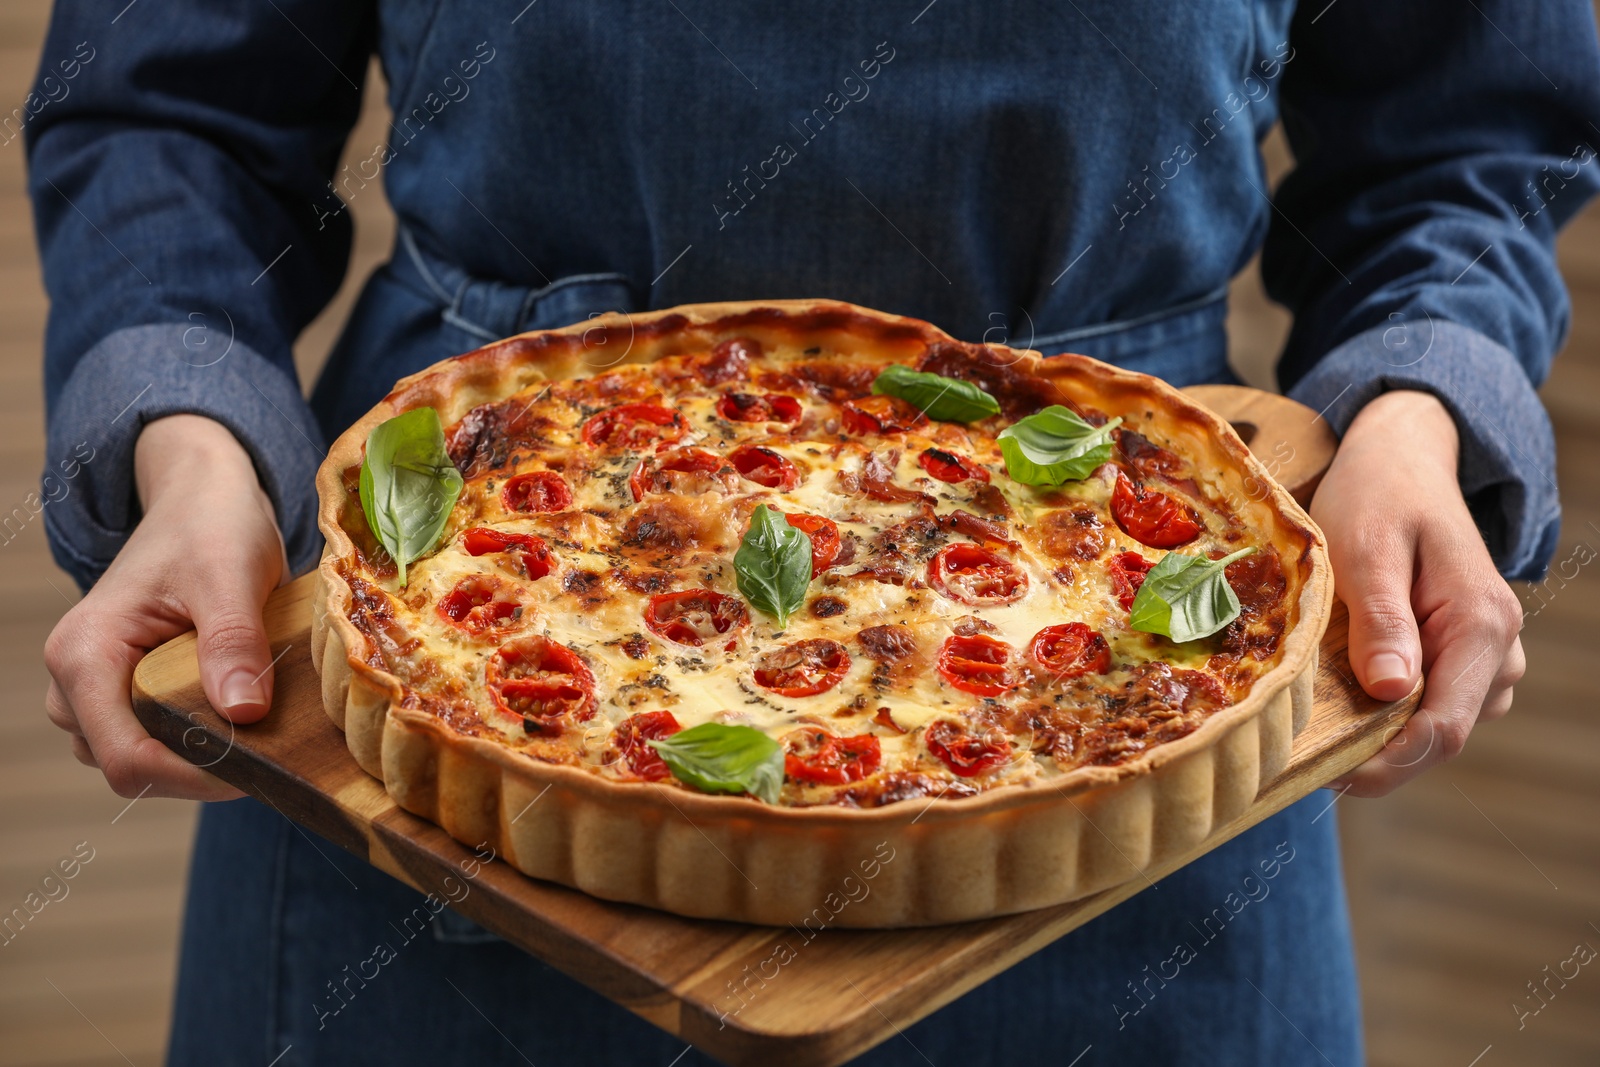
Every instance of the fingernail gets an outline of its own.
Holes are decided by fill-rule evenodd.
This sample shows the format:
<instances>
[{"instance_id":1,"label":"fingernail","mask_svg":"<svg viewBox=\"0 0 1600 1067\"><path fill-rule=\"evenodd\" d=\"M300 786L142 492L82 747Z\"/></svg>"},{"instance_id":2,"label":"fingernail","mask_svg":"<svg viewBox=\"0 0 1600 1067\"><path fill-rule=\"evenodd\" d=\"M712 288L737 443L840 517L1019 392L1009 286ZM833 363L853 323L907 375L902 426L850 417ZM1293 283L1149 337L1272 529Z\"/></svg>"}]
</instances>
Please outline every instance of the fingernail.
<instances>
[{"instance_id":1,"label":"fingernail","mask_svg":"<svg viewBox=\"0 0 1600 1067\"><path fill-rule=\"evenodd\" d=\"M231 673L224 678L221 685L221 695L224 709L232 710L244 705L261 706L267 703L266 687L262 684L260 674L241 668Z\"/></svg>"},{"instance_id":2,"label":"fingernail","mask_svg":"<svg viewBox=\"0 0 1600 1067\"><path fill-rule=\"evenodd\" d=\"M1409 680L1410 670L1405 660L1397 654L1389 652L1382 652L1372 656L1368 662L1367 680L1369 685L1382 683L1391 680Z\"/></svg>"}]
</instances>

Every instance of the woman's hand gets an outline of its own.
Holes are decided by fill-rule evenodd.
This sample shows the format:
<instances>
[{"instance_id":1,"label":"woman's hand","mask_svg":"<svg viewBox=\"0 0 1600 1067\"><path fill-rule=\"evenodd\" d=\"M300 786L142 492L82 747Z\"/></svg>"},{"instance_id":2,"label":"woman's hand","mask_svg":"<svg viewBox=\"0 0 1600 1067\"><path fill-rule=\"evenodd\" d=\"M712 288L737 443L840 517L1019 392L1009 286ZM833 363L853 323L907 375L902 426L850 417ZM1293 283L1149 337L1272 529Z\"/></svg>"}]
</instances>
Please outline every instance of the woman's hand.
<instances>
[{"instance_id":1,"label":"woman's hand","mask_svg":"<svg viewBox=\"0 0 1600 1067\"><path fill-rule=\"evenodd\" d=\"M1360 796L1381 796L1434 765L1457 756L1477 721L1504 716L1512 705L1512 687L1525 671L1525 659L1518 635L1522 620L1521 603L1494 567L1457 484L1458 435L1449 413L1434 396L1422 392L1398 391L1382 395L1364 408L1346 432L1333 464L1316 492L1309 512L1328 537L1337 593L1350 613L1349 661L1365 691L1390 702L1405 697L1425 674L1422 707L1381 752L1334 785Z\"/></svg>"},{"instance_id":2,"label":"woman's hand","mask_svg":"<svg viewBox=\"0 0 1600 1067\"><path fill-rule=\"evenodd\" d=\"M201 416L176 415L153 422L142 431L135 450L136 481L145 516L101 580L61 619L45 644L45 661L53 679L46 701L50 720L71 735L74 756L101 771L119 796L152 795L207 800L233 799L242 793L183 759L146 733L130 706L133 667L149 649L192 628L199 630L198 665L207 700L233 723L255 722L267 714L273 690L272 656L261 619L266 595L289 573L271 502L261 489L249 456L225 427Z\"/></svg>"}]
</instances>

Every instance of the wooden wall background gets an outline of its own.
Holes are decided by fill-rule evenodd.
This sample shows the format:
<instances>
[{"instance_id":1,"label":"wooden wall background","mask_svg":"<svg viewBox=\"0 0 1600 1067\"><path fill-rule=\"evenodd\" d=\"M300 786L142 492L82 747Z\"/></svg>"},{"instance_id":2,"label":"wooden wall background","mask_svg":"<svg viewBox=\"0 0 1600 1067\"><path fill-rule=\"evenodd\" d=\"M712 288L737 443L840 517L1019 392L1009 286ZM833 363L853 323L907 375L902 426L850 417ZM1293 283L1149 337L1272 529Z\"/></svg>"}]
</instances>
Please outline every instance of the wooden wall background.
<instances>
[{"instance_id":1,"label":"wooden wall background","mask_svg":"<svg viewBox=\"0 0 1600 1067\"><path fill-rule=\"evenodd\" d=\"M1600 688L1595 671L1600 624L1600 567L1523 590L1529 670L1512 717L1479 729L1463 758L1382 801L1340 801L1372 1063L1381 1067L1538 1065L1591 1065L1600 1061L1600 974L1585 969L1519 1030L1512 1003L1530 1005L1527 983L1541 981L1583 941L1600 949ZM154 1064L162 1059L169 1015L177 926L195 809L187 803L146 798L129 806L74 760L41 709L47 678L39 653L52 624L78 595L71 581L52 565L38 520L0 549L0 694L0 913L17 906L53 865L85 841L94 857L69 884L70 895L50 905L0 952L0 1066ZM46 309L35 256L20 142L0 147L0 514L37 487L42 463L40 348ZM1593 558L1600 545L1600 207L1593 207L1563 236L1561 254L1575 309L1571 338L1543 395L1556 421L1566 521L1556 559ZM380 194L353 202L358 238L351 275L339 299L303 337L296 354L306 381L321 363L361 281L389 250L394 226ZM0 112L20 104L32 79L48 12L47 0L10 0L0 8ZM1265 300L1252 270L1235 283L1231 326L1236 364L1255 382L1265 382L1287 319ZM385 136L381 94L374 92L353 143L365 152ZM1279 173L1286 159L1276 139L1268 157Z\"/></svg>"}]
</instances>

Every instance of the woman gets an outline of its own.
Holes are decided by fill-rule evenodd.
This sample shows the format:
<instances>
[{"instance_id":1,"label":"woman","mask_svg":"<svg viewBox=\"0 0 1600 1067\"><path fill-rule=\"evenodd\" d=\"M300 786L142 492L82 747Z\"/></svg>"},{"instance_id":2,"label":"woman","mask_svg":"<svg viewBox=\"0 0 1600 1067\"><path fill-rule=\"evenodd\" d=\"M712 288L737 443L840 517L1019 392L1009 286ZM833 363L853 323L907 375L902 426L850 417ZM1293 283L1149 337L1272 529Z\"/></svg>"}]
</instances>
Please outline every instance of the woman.
<instances>
[{"instance_id":1,"label":"woman","mask_svg":"<svg viewBox=\"0 0 1600 1067\"><path fill-rule=\"evenodd\" d=\"M323 446L404 374L493 338L616 312L705 300L825 295L928 319L960 337L1089 354L1181 384L1231 380L1222 325L1226 284L1263 243L1268 289L1296 314L1278 377L1344 436L1314 503L1351 616L1351 664L1370 694L1394 700L1427 678L1423 708L1386 751L1339 786L1372 797L1458 752L1476 720L1505 714L1522 667L1517 601L1501 578L1541 574L1558 530L1551 431L1535 394L1567 322L1552 238L1595 187L1590 117L1600 115L1594 24L1586 3L1289 3L916 5L899 11L835 3L749 12L686 4L276 3L226 8L185 0L125 7L115 0L59 8L25 131L52 315L46 345L51 465L91 444L72 496L46 513L56 557L90 591L51 636L49 714L117 791L224 801L239 794L148 739L127 707L130 668L142 651L194 624L207 698L237 723L267 714L273 678L259 611L269 590L316 560L312 476ZM206 805L196 846L171 1062L428 1062L517 1055L536 1063L673 1060L682 1045L447 911L359 987L341 981L417 905L417 895L247 800ZM1145 1064L1360 1062L1359 1020L1332 813L1312 797L865 1055L863 1063L1010 1063L1093 1055ZM371 279L308 406L295 383L289 345L338 287L351 239L344 203L381 179L401 223L394 259ZM374 49L389 79L393 136L335 174ZM1271 862L1273 891L1198 945L1190 926ZM1298 162L1269 200L1256 145L1281 114ZM1180 942L1192 947L1175 978L1149 983Z\"/></svg>"}]
</instances>

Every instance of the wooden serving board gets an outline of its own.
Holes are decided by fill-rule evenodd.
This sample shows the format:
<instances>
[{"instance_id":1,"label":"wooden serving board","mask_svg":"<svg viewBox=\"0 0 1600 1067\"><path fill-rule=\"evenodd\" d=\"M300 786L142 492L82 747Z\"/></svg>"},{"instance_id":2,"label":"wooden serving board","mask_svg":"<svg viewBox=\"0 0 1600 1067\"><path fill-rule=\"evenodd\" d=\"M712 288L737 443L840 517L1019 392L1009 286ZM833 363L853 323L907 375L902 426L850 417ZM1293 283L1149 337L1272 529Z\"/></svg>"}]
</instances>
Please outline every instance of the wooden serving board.
<instances>
[{"instance_id":1,"label":"wooden serving board","mask_svg":"<svg viewBox=\"0 0 1600 1067\"><path fill-rule=\"evenodd\" d=\"M687 919L635 906L607 903L570 889L530 879L498 860L484 866L457 910L638 1015L731 1065L787 1063L832 1067L865 1051L1208 851L1357 766L1376 752L1415 708L1419 694L1390 705L1367 698L1355 682L1346 657L1347 614L1337 603L1322 645L1312 718L1296 740L1290 764L1247 812L1192 852L1120 886L1070 904L992 920L913 930L824 930L785 966L785 995L751 1000L737 1016L720 1017L728 1005L728 984L795 936L792 930ZM361 770L323 710L320 685L310 659L310 575L274 592L264 616L271 646L278 651L273 712L260 723L236 728L212 712L201 690L192 632L148 653L134 674L134 705L142 724L174 751L281 811L284 815L421 891L445 894L444 879L473 854L438 828L396 807L380 783ZM1280 480L1305 496L1332 458L1333 439L1306 408L1253 391L1209 387L1201 399L1234 418L1259 456L1277 455Z\"/></svg>"}]
</instances>

